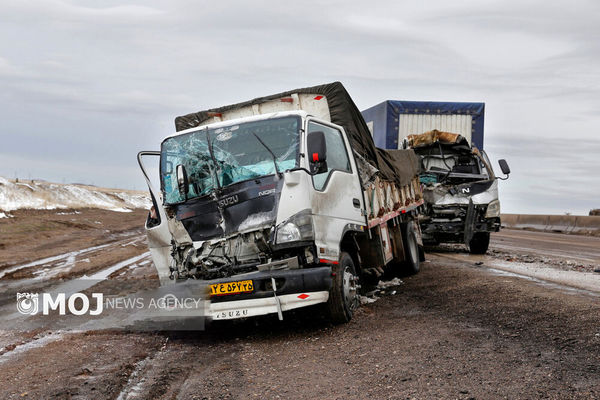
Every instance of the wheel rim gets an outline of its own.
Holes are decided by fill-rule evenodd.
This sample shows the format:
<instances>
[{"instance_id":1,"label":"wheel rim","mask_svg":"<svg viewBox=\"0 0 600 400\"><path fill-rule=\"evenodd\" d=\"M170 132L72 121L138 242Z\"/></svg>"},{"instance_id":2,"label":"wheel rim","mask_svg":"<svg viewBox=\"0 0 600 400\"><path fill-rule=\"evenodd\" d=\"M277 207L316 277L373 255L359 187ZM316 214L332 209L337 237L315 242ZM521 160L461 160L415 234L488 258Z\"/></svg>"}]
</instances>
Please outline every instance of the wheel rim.
<instances>
[{"instance_id":1,"label":"wheel rim","mask_svg":"<svg viewBox=\"0 0 600 400\"><path fill-rule=\"evenodd\" d=\"M357 290L358 289L357 282L357 278L349 266L346 266L343 273L343 291L344 301L349 310L351 311L355 309L357 304L358 299L358 295Z\"/></svg>"}]
</instances>

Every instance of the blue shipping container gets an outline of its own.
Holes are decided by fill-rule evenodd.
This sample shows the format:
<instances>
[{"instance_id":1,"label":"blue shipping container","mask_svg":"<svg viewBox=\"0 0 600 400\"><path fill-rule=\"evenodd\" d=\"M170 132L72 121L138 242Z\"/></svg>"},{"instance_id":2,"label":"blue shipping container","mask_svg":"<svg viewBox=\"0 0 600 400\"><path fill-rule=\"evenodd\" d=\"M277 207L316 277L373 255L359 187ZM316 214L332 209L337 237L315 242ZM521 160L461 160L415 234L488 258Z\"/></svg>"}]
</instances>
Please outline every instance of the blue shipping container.
<instances>
[{"instance_id":1,"label":"blue shipping container","mask_svg":"<svg viewBox=\"0 0 600 400\"><path fill-rule=\"evenodd\" d=\"M448 132L461 134L479 149L483 149L484 129L484 117L485 103L453 102L432 102L387 100L361 112L370 129L376 146L387 149L397 149L407 135L423 133L435 129Z\"/></svg>"}]
</instances>

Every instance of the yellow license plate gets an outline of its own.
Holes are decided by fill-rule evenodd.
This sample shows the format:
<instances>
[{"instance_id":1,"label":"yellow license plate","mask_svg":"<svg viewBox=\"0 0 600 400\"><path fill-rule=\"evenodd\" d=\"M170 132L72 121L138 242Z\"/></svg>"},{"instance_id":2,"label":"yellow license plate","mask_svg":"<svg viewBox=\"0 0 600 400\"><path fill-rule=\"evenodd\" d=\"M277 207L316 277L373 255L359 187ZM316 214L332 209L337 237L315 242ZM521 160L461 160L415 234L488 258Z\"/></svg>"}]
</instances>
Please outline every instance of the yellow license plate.
<instances>
[{"instance_id":1,"label":"yellow license plate","mask_svg":"<svg viewBox=\"0 0 600 400\"><path fill-rule=\"evenodd\" d=\"M223 283L211 284L210 287L210 292L211 296L217 296L235 294L252 292L254 290L253 281L251 280L246 280L244 281L240 281Z\"/></svg>"}]
</instances>

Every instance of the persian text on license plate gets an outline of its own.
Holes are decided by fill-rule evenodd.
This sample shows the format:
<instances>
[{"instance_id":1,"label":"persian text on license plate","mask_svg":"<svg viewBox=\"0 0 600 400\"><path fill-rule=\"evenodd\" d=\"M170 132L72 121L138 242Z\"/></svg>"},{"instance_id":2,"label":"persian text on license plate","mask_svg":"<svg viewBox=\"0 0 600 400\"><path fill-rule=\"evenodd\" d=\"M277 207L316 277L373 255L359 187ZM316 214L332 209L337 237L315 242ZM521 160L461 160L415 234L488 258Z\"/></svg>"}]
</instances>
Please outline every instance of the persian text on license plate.
<instances>
[{"instance_id":1,"label":"persian text on license plate","mask_svg":"<svg viewBox=\"0 0 600 400\"><path fill-rule=\"evenodd\" d=\"M244 281L240 281L223 283L211 284L210 287L210 292L211 296L215 296L235 294L252 292L254 290L253 281L251 280L246 280Z\"/></svg>"}]
</instances>

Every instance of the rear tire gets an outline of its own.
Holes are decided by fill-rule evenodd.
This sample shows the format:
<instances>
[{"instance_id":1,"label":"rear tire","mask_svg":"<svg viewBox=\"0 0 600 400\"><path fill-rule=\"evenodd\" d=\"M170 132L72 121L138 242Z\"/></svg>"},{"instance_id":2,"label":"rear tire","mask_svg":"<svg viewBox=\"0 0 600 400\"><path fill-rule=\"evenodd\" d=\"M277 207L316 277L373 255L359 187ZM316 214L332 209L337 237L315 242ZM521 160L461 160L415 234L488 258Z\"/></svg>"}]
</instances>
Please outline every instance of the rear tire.
<instances>
[{"instance_id":1,"label":"rear tire","mask_svg":"<svg viewBox=\"0 0 600 400\"><path fill-rule=\"evenodd\" d=\"M352 317L354 312L359 307L358 278L352 257L347 253L342 251L339 263L332 266L333 284L329 294L329 298L326 304L329 316L332 322L337 324L349 322Z\"/></svg>"},{"instance_id":2,"label":"rear tire","mask_svg":"<svg viewBox=\"0 0 600 400\"><path fill-rule=\"evenodd\" d=\"M490 239L490 232L476 232L471 240L469 244L469 249L471 254L485 254L488 250Z\"/></svg>"},{"instance_id":3,"label":"rear tire","mask_svg":"<svg viewBox=\"0 0 600 400\"><path fill-rule=\"evenodd\" d=\"M412 223L407 224L402 226L402 236L404 244L405 257L404 264L404 269L407 274L412 275L417 274L420 270L420 253L418 243L417 236Z\"/></svg>"}]
</instances>

